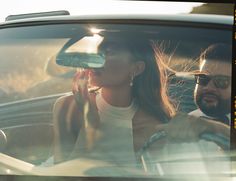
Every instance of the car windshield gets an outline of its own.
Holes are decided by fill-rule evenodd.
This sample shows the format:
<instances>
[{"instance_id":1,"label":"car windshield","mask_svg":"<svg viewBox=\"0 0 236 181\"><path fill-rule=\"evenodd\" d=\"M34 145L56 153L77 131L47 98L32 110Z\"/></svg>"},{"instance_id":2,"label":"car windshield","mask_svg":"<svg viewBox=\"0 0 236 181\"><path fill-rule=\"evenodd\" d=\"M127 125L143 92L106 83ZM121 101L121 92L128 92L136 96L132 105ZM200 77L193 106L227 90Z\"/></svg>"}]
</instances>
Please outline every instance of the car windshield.
<instances>
[{"instance_id":1,"label":"car windshield","mask_svg":"<svg viewBox=\"0 0 236 181\"><path fill-rule=\"evenodd\" d=\"M167 124L175 114L186 115L187 119L200 119L190 117L189 113L199 110L199 102L206 105L203 109L204 116L208 113L212 123L218 109L230 116L230 109L227 102L220 99L221 93L209 89L207 94L196 100L194 89L205 84L224 90L231 87L229 75L224 75L224 80L211 77L209 71L204 71L201 54L212 45L232 46L232 33L230 28L213 27L198 23L162 23L113 24L105 23L72 23L27 25L20 27L0 28L0 128L2 132L0 147L3 157L16 161L21 162L22 166L12 165L7 166L1 165L3 174L20 174L96 176L134 176L138 177L171 175L180 174L210 174L229 173L230 164L227 149L229 143L224 136L215 138L215 134L206 134L196 140L187 140L193 137L190 131L183 136L185 139L172 142L165 139L168 129L159 129L158 125ZM174 129L180 132L191 128L179 126ZM209 76L207 80L199 74ZM218 108L220 103L226 106ZM216 63L220 60L212 58ZM208 106L216 108L208 110ZM221 70L226 74L228 70ZM223 98L228 97L222 94ZM220 124L230 124L226 122Z\"/></svg>"},{"instance_id":2,"label":"car windshield","mask_svg":"<svg viewBox=\"0 0 236 181\"><path fill-rule=\"evenodd\" d=\"M91 35L93 28L103 29L119 40L119 36L130 37L131 43L143 43L139 40L143 36L157 44L167 65L174 70L179 71L187 71L196 70L198 65L198 59L201 52L209 45L220 42L230 44L232 43L231 31L227 31L218 29L214 29L187 27L151 25L84 25L72 24L70 25L59 25L35 26L16 28L2 29L0 33L1 43L1 70L0 74L1 80L0 84L1 90L1 103L8 103L13 101L59 93L70 91L70 76L69 73L76 69L68 67L58 66L55 62L56 56L65 43L71 39L75 41L82 39L87 36ZM54 87L39 87L41 84L46 86L48 80L59 78L68 78L68 81L63 81ZM78 47L90 48L85 45L88 41Z\"/></svg>"}]
</instances>

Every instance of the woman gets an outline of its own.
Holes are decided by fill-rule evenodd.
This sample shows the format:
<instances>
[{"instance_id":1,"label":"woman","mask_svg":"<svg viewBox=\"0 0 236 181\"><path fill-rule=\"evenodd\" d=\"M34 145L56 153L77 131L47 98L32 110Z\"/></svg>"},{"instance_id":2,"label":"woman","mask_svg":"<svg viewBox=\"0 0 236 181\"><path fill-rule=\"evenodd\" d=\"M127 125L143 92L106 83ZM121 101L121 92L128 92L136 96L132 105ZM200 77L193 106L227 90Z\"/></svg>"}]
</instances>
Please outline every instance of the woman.
<instances>
[{"instance_id":1,"label":"woman","mask_svg":"<svg viewBox=\"0 0 236 181\"><path fill-rule=\"evenodd\" d=\"M175 114L174 109L170 102L166 93L166 77L162 62L155 57L155 50L148 40L133 42L126 38L106 38L99 47L99 51L104 54L105 60L104 68L81 71L75 75L73 87L73 95L60 98L55 104L54 109L55 139L55 161L58 162L76 157L89 157L95 159L103 159L114 162L135 162L135 154L143 145L148 138L158 130L165 130L170 133L170 138L174 138L184 140L187 135L189 140L194 140L199 138L200 133L208 130L213 131L222 126L205 120L200 124L196 124L196 119L183 115L179 115L173 119L173 124L166 124ZM176 120L186 121L182 123L190 128L193 124L197 129L190 129L179 135L179 131L175 131L175 127L179 127L183 124L176 124ZM91 92L87 91L89 86L95 86L100 88L97 92Z\"/></svg>"}]
</instances>

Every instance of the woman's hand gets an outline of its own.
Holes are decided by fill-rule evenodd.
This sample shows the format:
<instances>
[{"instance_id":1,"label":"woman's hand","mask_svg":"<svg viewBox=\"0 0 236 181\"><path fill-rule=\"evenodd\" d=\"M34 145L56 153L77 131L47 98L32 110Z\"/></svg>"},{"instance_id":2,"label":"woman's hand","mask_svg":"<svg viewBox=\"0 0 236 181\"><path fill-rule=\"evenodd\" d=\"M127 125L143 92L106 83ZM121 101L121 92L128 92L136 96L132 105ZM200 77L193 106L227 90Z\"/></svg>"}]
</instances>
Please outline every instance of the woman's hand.
<instances>
[{"instance_id":1,"label":"woman's hand","mask_svg":"<svg viewBox=\"0 0 236 181\"><path fill-rule=\"evenodd\" d=\"M222 123L198 117L196 117L181 113L180 113L173 117L168 124L163 125L159 125L157 126L157 130L164 130L166 131L168 140L172 142L194 142L199 141L201 133L216 133L221 134L227 137L231 136L230 135L230 127Z\"/></svg>"},{"instance_id":2,"label":"woman's hand","mask_svg":"<svg viewBox=\"0 0 236 181\"><path fill-rule=\"evenodd\" d=\"M100 124L100 121L97 108L96 106L95 97L96 97L95 93L89 93L88 88L88 78L89 80L88 74L89 74L88 70L83 70L76 73L73 80L72 92L73 92L75 99L81 113L85 130L86 136L86 142L88 150L92 149L95 140L96 140L98 128Z\"/></svg>"},{"instance_id":3,"label":"woman's hand","mask_svg":"<svg viewBox=\"0 0 236 181\"><path fill-rule=\"evenodd\" d=\"M72 90L73 93L75 98L76 102L78 105L80 109L84 110L84 107L86 103L90 103L91 101L89 96L88 87L88 70L79 70L75 75L73 79Z\"/></svg>"}]
</instances>

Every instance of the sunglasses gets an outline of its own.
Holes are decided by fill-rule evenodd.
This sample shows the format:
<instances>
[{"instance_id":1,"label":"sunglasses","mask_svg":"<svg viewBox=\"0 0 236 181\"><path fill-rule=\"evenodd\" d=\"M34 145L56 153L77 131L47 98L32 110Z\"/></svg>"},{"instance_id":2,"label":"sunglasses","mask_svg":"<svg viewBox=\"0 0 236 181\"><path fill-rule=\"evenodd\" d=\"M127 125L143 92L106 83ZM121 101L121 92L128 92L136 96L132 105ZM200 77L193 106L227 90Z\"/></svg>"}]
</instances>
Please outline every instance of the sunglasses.
<instances>
[{"instance_id":1,"label":"sunglasses","mask_svg":"<svg viewBox=\"0 0 236 181\"><path fill-rule=\"evenodd\" d=\"M196 76L195 74L195 78L196 84L198 84L202 86L207 86L211 79L213 82L215 87L217 88L224 89L228 88L231 82L231 78L230 76L220 75L216 75L212 76L212 75L201 74L197 74Z\"/></svg>"}]
</instances>

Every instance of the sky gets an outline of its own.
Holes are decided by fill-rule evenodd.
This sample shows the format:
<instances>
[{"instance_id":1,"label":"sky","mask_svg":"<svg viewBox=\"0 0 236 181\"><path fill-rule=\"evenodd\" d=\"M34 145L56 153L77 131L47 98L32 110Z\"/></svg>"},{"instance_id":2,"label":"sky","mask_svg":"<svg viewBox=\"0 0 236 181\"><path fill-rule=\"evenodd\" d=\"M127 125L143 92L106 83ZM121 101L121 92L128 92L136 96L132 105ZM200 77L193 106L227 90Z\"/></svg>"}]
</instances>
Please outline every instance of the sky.
<instances>
[{"instance_id":1,"label":"sky","mask_svg":"<svg viewBox=\"0 0 236 181\"><path fill-rule=\"evenodd\" d=\"M53 11L58 10L68 10L71 15L88 14L96 12L97 13L114 13L119 11L126 12L134 11L141 12L147 11L147 13L152 13L154 12L162 14L167 14L186 13L190 12L193 6L198 6L203 3L192 3L170 2L148 2L150 3L140 1L136 2L132 1L126 1L104 0L37 0L39 1L33 0L1 0L0 13L0 22L3 22L8 15L23 14L37 12Z\"/></svg>"}]
</instances>

